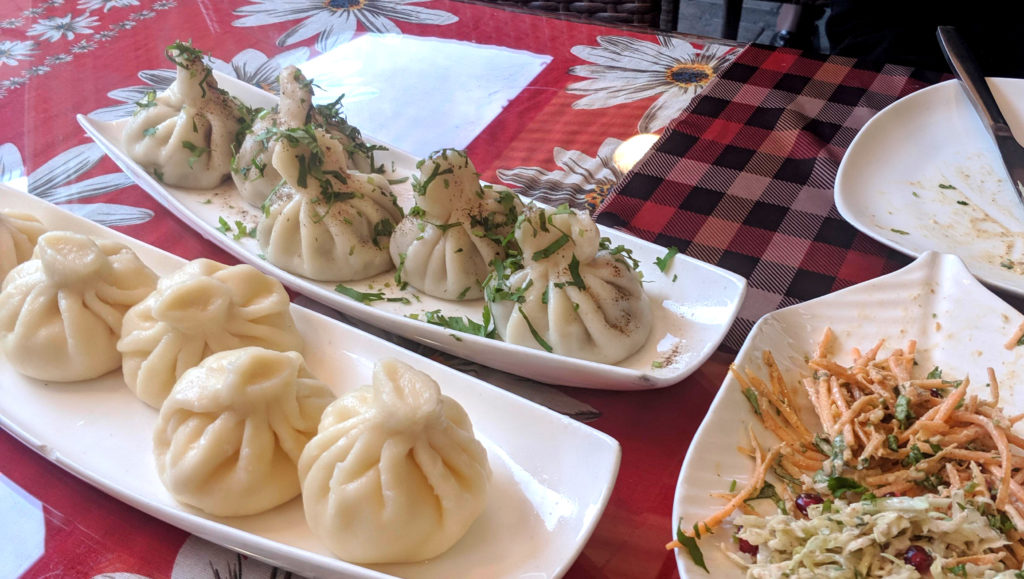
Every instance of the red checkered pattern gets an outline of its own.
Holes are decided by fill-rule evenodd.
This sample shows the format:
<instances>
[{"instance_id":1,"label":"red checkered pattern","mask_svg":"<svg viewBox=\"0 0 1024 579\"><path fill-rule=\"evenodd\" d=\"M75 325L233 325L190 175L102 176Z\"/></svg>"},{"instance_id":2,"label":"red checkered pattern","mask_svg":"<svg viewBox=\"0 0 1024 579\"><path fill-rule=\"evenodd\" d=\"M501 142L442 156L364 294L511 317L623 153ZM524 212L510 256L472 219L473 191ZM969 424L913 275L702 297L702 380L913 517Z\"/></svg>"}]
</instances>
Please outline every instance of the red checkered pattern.
<instances>
[{"instance_id":1,"label":"red checkered pattern","mask_svg":"<svg viewBox=\"0 0 1024 579\"><path fill-rule=\"evenodd\" d=\"M722 347L737 350L756 321L768 312L820 296L898 269L911 260L858 232L838 214L832 189L840 161L857 132L875 113L900 98L941 79L938 74L898 66L870 67L853 59L750 46L668 127L651 152L613 190L596 215L601 224L617 227L658 244L678 247L683 254L729 269L749 279L748 295L738 318Z\"/></svg>"}]
</instances>

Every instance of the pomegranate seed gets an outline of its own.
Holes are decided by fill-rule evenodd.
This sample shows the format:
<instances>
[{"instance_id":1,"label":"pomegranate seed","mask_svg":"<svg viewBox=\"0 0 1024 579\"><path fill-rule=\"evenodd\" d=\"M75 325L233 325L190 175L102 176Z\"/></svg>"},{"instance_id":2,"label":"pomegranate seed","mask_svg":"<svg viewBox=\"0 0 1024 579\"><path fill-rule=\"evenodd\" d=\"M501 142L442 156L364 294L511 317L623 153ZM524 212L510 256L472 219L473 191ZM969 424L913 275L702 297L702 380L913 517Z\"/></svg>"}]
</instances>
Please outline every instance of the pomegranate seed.
<instances>
[{"instance_id":1,"label":"pomegranate seed","mask_svg":"<svg viewBox=\"0 0 1024 579\"><path fill-rule=\"evenodd\" d=\"M748 555L752 557L756 557L759 551L759 547L750 543L744 539L737 537L738 547L741 552Z\"/></svg>"},{"instance_id":2,"label":"pomegranate seed","mask_svg":"<svg viewBox=\"0 0 1024 579\"><path fill-rule=\"evenodd\" d=\"M923 546L912 545L905 552L903 558L905 563L914 567L920 574L924 575L928 573L933 560L933 558Z\"/></svg>"},{"instance_id":3,"label":"pomegranate seed","mask_svg":"<svg viewBox=\"0 0 1024 579\"><path fill-rule=\"evenodd\" d=\"M815 504L821 504L825 501L820 495L813 493L801 493L795 500L795 504L798 510L805 516L807 516L808 507Z\"/></svg>"}]
</instances>

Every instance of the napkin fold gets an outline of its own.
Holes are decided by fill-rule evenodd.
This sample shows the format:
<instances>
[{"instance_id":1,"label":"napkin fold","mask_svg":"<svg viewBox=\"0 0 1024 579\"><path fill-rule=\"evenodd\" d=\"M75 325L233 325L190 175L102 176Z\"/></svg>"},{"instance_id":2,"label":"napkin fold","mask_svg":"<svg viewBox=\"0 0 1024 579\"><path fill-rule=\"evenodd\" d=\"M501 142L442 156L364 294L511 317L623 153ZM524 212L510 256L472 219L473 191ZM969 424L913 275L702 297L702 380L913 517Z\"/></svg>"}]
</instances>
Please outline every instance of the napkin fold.
<instances>
[{"instance_id":1,"label":"napkin fold","mask_svg":"<svg viewBox=\"0 0 1024 579\"><path fill-rule=\"evenodd\" d=\"M650 153L617 184L594 214L597 221L732 271L748 278L748 293L735 324L723 342L723 349L737 351L756 321L765 314L896 270L912 261L858 231L841 217L834 202L833 187L840 161L856 134L875 113L902 97L943 79L940 74L902 66L876 65L850 58L751 45L711 82L666 129Z\"/></svg>"}]
</instances>

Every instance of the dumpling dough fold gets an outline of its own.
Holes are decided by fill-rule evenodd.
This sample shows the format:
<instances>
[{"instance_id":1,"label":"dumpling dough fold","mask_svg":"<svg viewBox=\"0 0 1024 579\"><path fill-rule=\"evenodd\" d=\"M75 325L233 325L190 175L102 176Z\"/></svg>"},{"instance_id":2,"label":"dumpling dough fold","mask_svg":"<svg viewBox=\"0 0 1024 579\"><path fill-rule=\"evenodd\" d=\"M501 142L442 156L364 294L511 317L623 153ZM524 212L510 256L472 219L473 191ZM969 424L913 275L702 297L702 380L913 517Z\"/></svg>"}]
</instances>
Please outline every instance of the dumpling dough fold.
<instances>
[{"instance_id":1,"label":"dumpling dough fold","mask_svg":"<svg viewBox=\"0 0 1024 579\"><path fill-rule=\"evenodd\" d=\"M306 520L313 531L339 558L356 563L412 562L428 559L444 552L459 540L484 509L491 472L484 446L475 438L469 417L459 403L441 393L438 385L430 376L394 359L383 359L375 366L372 383L337 400L325 411L316 436L307 445L298 462Z\"/></svg>"},{"instance_id":2,"label":"dumpling dough fold","mask_svg":"<svg viewBox=\"0 0 1024 579\"><path fill-rule=\"evenodd\" d=\"M614 364L634 353L645 343L651 331L652 317L650 301L634 266L621 255L602 247L598 227L586 213L565 207L555 210L531 206L526 209L516 228L516 236L522 251L522 268L514 272L501 272L490 278L485 293L499 334L506 342L591 361Z\"/></svg>"},{"instance_id":3,"label":"dumpling dough fold","mask_svg":"<svg viewBox=\"0 0 1024 579\"><path fill-rule=\"evenodd\" d=\"M334 398L328 387L310 373L301 355L295 352L279 352L258 347L247 347L213 354L182 375L161 408L153 439L154 455L160 480L177 500L218 516L239 516L260 513L294 498L300 491L296 463L306 443L314 436L322 412Z\"/></svg>"},{"instance_id":4,"label":"dumpling dough fold","mask_svg":"<svg viewBox=\"0 0 1024 579\"><path fill-rule=\"evenodd\" d=\"M46 227L37 217L29 213L8 209L0 210L0 283L14 267L28 260L32 255L38 237L47 231Z\"/></svg>"},{"instance_id":5,"label":"dumpling dough fold","mask_svg":"<svg viewBox=\"0 0 1024 579\"><path fill-rule=\"evenodd\" d=\"M273 136L277 130L297 129L309 125L319 138L332 140L344 153L338 157L344 161L345 168L365 173L375 172L381 168L373 166L373 152L377 147L366 144L357 128L348 123L342 113L341 98L329 104L314 105L312 101L314 82L308 80L296 66L287 66L279 73L280 102L272 109L261 112L247 131L235 157L232 178L242 198L251 205L260 207L283 178L271 161L278 142Z\"/></svg>"},{"instance_id":6,"label":"dumpling dough fold","mask_svg":"<svg viewBox=\"0 0 1024 579\"><path fill-rule=\"evenodd\" d=\"M124 376L127 385L141 400L158 409L178 378L186 371L213 353L249 346L258 346L273 350L303 352L303 340L292 319L288 294L279 282L246 264L228 266L200 257L160 280L155 291L126 313L123 324L123 335L116 348L122 353Z\"/></svg>"},{"instance_id":7,"label":"dumpling dough fold","mask_svg":"<svg viewBox=\"0 0 1024 579\"><path fill-rule=\"evenodd\" d=\"M403 215L386 178L345 170L344 152L338 143L307 128L282 135L273 155L273 165L288 183L273 193L264 206L264 217L256 228L259 246L269 262L289 272L318 281L347 281L364 279L393 268L388 248L391 234Z\"/></svg>"},{"instance_id":8,"label":"dumpling dough fold","mask_svg":"<svg viewBox=\"0 0 1024 579\"><path fill-rule=\"evenodd\" d=\"M14 268L5 279L0 297L0 343L9 363L22 374L41 380L64 382L92 379L118 368L122 362L116 346L121 334L123 315L156 287L157 277L130 248L118 242L101 240L65 231L54 231L39 236L31 259Z\"/></svg>"},{"instance_id":9,"label":"dumpling dough fold","mask_svg":"<svg viewBox=\"0 0 1024 579\"><path fill-rule=\"evenodd\" d=\"M167 48L167 57L178 66L176 80L159 95L151 92L137 104L138 108L123 129L122 144L127 155L163 183L173 186L197 189L212 189L224 181L230 173L234 146L249 120L250 110L219 88L210 68L204 63L202 53L188 44L179 42Z\"/></svg>"},{"instance_id":10,"label":"dumpling dough fold","mask_svg":"<svg viewBox=\"0 0 1024 579\"><path fill-rule=\"evenodd\" d=\"M504 242L508 241L522 204L512 192L502 187L482 186L474 166L463 150L445 149L433 153L420 163L420 174L414 185L416 205L396 228L391 240L390 255L398 270L398 279L429 295L450 300L471 300L483 297L482 284L490 272L492 261L506 258Z\"/></svg>"}]
</instances>

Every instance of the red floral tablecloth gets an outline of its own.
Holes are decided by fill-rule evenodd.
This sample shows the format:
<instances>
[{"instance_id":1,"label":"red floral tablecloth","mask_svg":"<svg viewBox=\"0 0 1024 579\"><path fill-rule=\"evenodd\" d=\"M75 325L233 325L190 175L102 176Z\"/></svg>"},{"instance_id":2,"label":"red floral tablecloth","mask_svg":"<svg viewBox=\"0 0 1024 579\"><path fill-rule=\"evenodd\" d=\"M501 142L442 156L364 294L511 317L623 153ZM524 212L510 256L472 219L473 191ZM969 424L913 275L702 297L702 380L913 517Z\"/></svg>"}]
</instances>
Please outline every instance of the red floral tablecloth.
<instances>
[{"instance_id":1,"label":"red floral tablecloth","mask_svg":"<svg viewBox=\"0 0 1024 579\"><path fill-rule=\"evenodd\" d=\"M463 42L515 50L538 69L465 144L484 179L505 182L543 200L597 208L600 221L750 277L750 291L739 321L721 351L682 384L660 390L624 393L542 386L444 357L445 361L584 421L619 440L623 450L619 476L606 512L567 577L675 577L675 555L662 547L670 535L673 489L684 454L725 373L731 354L759 314L891 271L907 261L854 231L837 213L830 198L835 169L852 136L875 111L936 78L903 68L870 69L853 61L757 47L740 51L736 44L617 28L500 10L490 6L444 0L283 1L93 0L10 1L0 8L0 180L189 259L203 256L231 263L233 259L193 233L135 185L84 136L73 115L86 112L106 119L124 118L147 90L167 86L173 73L162 49L184 38L210 54L218 71L271 89L283 64L304 62L373 33ZM71 476L4 432L0 437L0 575L98 577L285 576L257 561L210 544L126 506ZM627 176L610 159L619 143L638 133L663 133L653 153ZM438 70L459 69L459 62L436 62ZM415 107L417 94L409 93L406 102Z\"/></svg>"}]
</instances>

